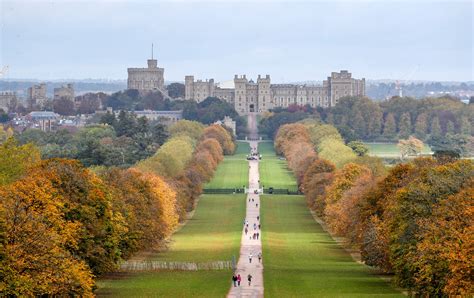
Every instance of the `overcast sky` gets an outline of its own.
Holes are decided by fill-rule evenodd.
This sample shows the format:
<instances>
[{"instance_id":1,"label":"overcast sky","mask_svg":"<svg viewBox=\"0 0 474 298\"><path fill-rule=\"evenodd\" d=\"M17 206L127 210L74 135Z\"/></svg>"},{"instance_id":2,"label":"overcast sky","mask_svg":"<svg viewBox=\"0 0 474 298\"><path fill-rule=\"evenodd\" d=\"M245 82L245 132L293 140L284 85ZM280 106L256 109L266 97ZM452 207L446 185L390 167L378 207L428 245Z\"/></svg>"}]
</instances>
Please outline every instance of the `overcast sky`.
<instances>
[{"instance_id":1,"label":"overcast sky","mask_svg":"<svg viewBox=\"0 0 474 298\"><path fill-rule=\"evenodd\" d=\"M0 0L1 23L0 66L10 65L6 78L69 79L99 78L127 79L126 67L144 67L151 54L151 43L155 43L155 53L159 66L165 68L165 81L184 81L184 75L193 74L198 78L214 78L218 81L232 80L234 74L246 74L254 78L258 74L271 74L273 83L324 79L333 71L348 68L356 78L461 81L473 80L473 1L467 1L288 1L160 1L48 1Z\"/></svg>"}]
</instances>

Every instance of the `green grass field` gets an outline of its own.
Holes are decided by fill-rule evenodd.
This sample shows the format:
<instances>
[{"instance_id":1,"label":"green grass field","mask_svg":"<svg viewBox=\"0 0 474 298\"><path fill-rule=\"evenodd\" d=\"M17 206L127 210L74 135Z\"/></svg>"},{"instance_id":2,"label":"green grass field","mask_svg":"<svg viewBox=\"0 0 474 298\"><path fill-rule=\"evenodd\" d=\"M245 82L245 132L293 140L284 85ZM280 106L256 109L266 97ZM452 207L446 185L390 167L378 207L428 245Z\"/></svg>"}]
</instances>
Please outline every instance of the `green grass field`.
<instances>
[{"instance_id":1,"label":"green grass field","mask_svg":"<svg viewBox=\"0 0 474 298\"><path fill-rule=\"evenodd\" d=\"M372 273L367 267L352 260L349 254L344 250L315 222L308 209L302 196L289 196L267 195L262 197L261 210L263 237L263 252L265 296L270 297L365 297L369 296L401 297L404 296L387 283Z\"/></svg>"},{"instance_id":2,"label":"green grass field","mask_svg":"<svg viewBox=\"0 0 474 298\"><path fill-rule=\"evenodd\" d=\"M202 195L195 214L172 238L172 243L168 252L152 254L149 259L173 261L185 261L204 262L226 260L231 260L234 254L238 259L240 247L242 220L245 216L245 195ZM99 281L98 296L139 297L224 297L229 290L231 270L220 270L218 271L165 271L142 273L119 274Z\"/></svg>"},{"instance_id":3,"label":"green grass field","mask_svg":"<svg viewBox=\"0 0 474 298\"><path fill-rule=\"evenodd\" d=\"M244 185L248 186L248 163L246 159L246 155L250 152L250 148L248 142L237 142L237 146L236 153L230 156L225 156L224 160L220 163L213 178L209 183L204 186L204 188L215 188L219 189L224 188L240 188Z\"/></svg>"},{"instance_id":4,"label":"green grass field","mask_svg":"<svg viewBox=\"0 0 474 298\"><path fill-rule=\"evenodd\" d=\"M262 159L259 163L260 184L266 188L271 187L275 188L292 189L296 189L297 187L295 179L293 174L288 168L285 160L280 160L276 154L274 150L273 143L269 142L261 142L258 148L261 155L262 153Z\"/></svg>"},{"instance_id":5,"label":"green grass field","mask_svg":"<svg viewBox=\"0 0 474 298\"><path fill-rule=\"evenodd\" d=\"M399 157L400 155L400 151L396 143L365 143L369 148L369 155L381 157ZM422 154L432 154L431 149L429 145L425 144Z\"/></svg>"}]
</instances>

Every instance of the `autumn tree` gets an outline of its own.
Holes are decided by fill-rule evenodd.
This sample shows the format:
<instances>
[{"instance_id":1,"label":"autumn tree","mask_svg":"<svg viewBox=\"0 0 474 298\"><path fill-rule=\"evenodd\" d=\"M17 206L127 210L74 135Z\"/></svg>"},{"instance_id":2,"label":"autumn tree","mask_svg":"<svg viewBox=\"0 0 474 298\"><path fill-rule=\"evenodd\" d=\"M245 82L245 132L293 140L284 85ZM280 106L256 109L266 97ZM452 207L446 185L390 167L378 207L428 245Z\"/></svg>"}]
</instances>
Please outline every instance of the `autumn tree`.
<instances>
[{"instance_id":1,"label":"autumn tree","mask_svg":"<svg viewBox=\"0 0 474 298\"><path fill-rule=\"evenodd\" d=\"M399 140L398 146L401 154L402 161L405 157L410 156L414 156L418 155L422 152L424 145L422 141L410 135L409 139L405 140L403 139Z\"/></svg>"},{"instance_id":2,"label":"autumn tree","mask_svg":"<svg viewBox=\"0 0 474 298\"><path fill-rule=\"evenodd\" d=\"M304 193L309 206L313 210L315 210L319 215L323 215L326 204L325 199L326 191L326 187L332 183L334 176L335 166L330 162L323 159L317 159L313 161L306 171L304 175L304 179L302 184Z\"/></svg>"},{"instance_id":3,"label":"autumn tree","mask_svg":"<svg viewBox=\"0 0 474 298\"><path fill-rule=\"evenodd\" d=\"M212 138L218 141L222 148L225 155L230 155L234 153L235 149L235 145L232 139L232 137L226 129L219 125L214 124L216 125L211 125L205 128L203 132L203 134L201 138L204 139Z\"/></svg>"},{"instance_id":4,"label":"autumn tree","mask_svg":"<svg viewBox=\"0 0 474 298\"><path fill-rule=\"evenodd\" d=\"M345 202L341 201L344 197L345 193L351 189L355 185L357 180L361 177L371 175L370 170L363 166L352 163L349 163L335 173L333 182L327 187L325 200L326 206L324 212L328 225L338 234L343 234L343 228L341 227L340 216L343 211L342 207ZM370 182L370 178L364 177L364 183Z\"/></svg>"},{"instance_id":5,"label":"autumn tree","mask_svg":"<svg viewBox=\"0 0 474 298\"><path fill-rule=\"evenodd\" d=\"M2 277L0 281L0 289L4 295L19 296L56 296L60 295L83 296L92 296L93 277L86 263L71 252L79 250L81 235L81 224L70 220L64 216L65 202L59 194L52 181L39 172L33 172L27 177L0 188L0 210L2 210L5 230L5 258L1 260L0 273Z\"/></svg>"},{"instance_id":6,"label":"autumn tree","mask_svg":"<svg viewBox=\"0 0 474 298\"><path fill-rule=\"evenodd\" d=\"M415 266L422 269L415 273L415 291L422 293L429 293L440 296L444 295L451 296L468 296L473 292L474 278L474 266L472 261L474 257L474 228L472 224L474 220L474 190L473 179L459 192L450 196L434 208L431 216L418 222L421 229L420 234L422 241L418 243L416 248L418 257L415 261Z\"/></svg>"}]
</instances>

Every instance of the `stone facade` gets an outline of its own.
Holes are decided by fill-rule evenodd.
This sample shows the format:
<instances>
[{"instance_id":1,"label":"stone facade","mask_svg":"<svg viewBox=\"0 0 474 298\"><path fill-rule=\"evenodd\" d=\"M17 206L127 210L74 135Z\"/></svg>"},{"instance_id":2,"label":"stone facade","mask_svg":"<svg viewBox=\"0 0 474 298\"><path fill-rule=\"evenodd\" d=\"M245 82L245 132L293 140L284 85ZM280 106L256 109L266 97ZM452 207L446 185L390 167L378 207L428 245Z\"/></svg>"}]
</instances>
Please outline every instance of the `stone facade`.
<instances>
[{"instance_id":1,"label":"stone facade","mask_svg":"<svg viewBox=\"0 0 474 298\"><path fill-rule=\"evenodd\" d=\"M156 90L161 90L159 91L164 92L164 68L159 68L158 64L156 59L148 59L148 68L128 68L128 72L127 89L136 89L140 92L148 92Z\"/></svg>"},{"instance_id":2,"label":"stone facade","mask_svg":"<svg viewBox=\"0 0 474 298\"><path fill-rule=\"evenodd\" d=\"M57 88L54 88L54 100L59 100L57 99L65 98L69 100L74 101L75 96L75 92L73 86L73 84L66 84L68 85Z\"/></svg>"},{"instance_id":3,"label":"stone facade","mask_svg":"<svg viewBox=\"0 0 474 298\"><path fill-rule=\"evenodd\" d=\"M210 96L219 98L233 104L236 110L240 114L246 114L250 112L264 112L276 107L281 107L285 108L291 105L309 105L314 108L319 107L328 107L335 106L340 98L346 96L365 96L365 79L356 79L352 78L352 74L345 70L341 70L341 72L333 72L330 77L323 81L323 85L319 86L288 84L271 84L271 80L269 74L264 77L259 75L256 83L252 80L248 80L246 75L239 76L235 74L234 81L234 88L221 88L216 86L213 79L202 81L201 80L195 81L193 76L185 76L185 98L189 100L195 100L199 102Z\"/></svg>"},{"instance_id":4,"label":"stone facade","mask_svg":"<svg viewBox=\"0 0 474 298\"><path fill-rule=\"evenodd\" d=\"M43 106L47 100L47 94L46 96L47 91L45 83L41 83L41 84L32 86L27 89L27 97L28 103L30 107L38 105L39 106Z\"/></svg>"},{"instance_id":5,"label":"stone facade","mask_svg":"<svg viewBox=\"0 0 474 298\"><path fill-rule=\"evenodd\" d=\"M4 92L0 92L0 110L1 108L4 112L8 112L11 106L14 106L18 100L15 92L10 92L6 91Z\"/></svg>"}]
</instances>

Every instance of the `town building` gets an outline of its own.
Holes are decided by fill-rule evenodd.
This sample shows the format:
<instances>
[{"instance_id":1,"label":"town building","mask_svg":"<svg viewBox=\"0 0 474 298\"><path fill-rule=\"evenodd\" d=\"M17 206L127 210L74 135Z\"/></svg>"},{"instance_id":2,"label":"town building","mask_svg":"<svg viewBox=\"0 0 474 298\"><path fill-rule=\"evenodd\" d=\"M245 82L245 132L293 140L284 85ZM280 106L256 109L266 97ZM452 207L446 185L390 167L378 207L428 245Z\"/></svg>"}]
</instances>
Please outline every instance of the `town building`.
<instances>
[{"instance_id":1,"label":"town building","mask_svg":"<svg viewBox=\"0 0 474 298\"><path fill-rule=\"evenodd\" d=\"M5 91L4 92L0 92L0 110L1 108L4 112L8 112L9 111L11 107L16 105L18 99L17 96L15 92Z\"/></svg>"},{"instance_id":2,"label":"town building","mask_svg":"<svg viewBox=\"0 0 474 298\"><path fill-rule=\"evenodd\" d=\"M69 84L65 85L64 87L64 85L58 88L54 88L54 100L63 99L67 99L73 101L74 101L75 95L73 84Z\"/></svg>"},{"instance_id":3,"label":"town building","mask_svg":"<svg viewBox=\"0 0 474 298\"><path fill-rule=\"evenodd\" d=\"M33 123L33 127L38 128L43 131L52 131L53 129L53 125L57 124L57 123L59 119L59 115L53 112L49 111L32 111L34 112L30 112L27 116L27 120L28 120Z\"/></svg>"},{"instance_id":4,"label":"town building","mask_svg":"<svg viewBox=\"0 0 474 298\"><path fill-rule=\"evenodd\" d=\"M40 83L42 84L30 86L27 90L27 97L28 105L31 107L35 106L39 106L41 107L46 103L47 99L47 91L46 84L44 83Z\"/></svg>"},{"instance_id":5,"label":"town building","mask_svg":"<svg viewBox=\"0 0 474 298\"><path fill-rule=\"evenodd\" d=\"M211 79L203 81L199 80L195 81L194 76L185 76L185 99L192 100L199 102L210 96L219 98L228 102L233 105L239 114L246 114L250 112L255 112L259 113L267 111L277 107L287 107L291 105L309 105L312 107L328 107L335 106L341 97L350 96L365 96L365 79L356 79L352 78L352 74L345 70L338 72L332 72L330 77L323 81L322 86L303 85L291 84L271 84L271 79L268 74L264 77L259 75L256 82L247 79L246 75L239 76L235 75L232 88L222 88Z\"/></svg>"},{"instance_id":6,"label":"town building","mask_svg":"<svg viewBox=\"0 0 474 298\"><path fill-rule=\"evenodd\" d=\"M162 123L168 125L175 123L180 120L183 119L182 110L168 111L148 110L144 110L142 111L135 111L133 112L138 118L143 117L150 121L157 121Z\"/></svg>"}]
</instances>

